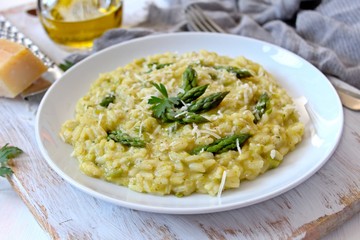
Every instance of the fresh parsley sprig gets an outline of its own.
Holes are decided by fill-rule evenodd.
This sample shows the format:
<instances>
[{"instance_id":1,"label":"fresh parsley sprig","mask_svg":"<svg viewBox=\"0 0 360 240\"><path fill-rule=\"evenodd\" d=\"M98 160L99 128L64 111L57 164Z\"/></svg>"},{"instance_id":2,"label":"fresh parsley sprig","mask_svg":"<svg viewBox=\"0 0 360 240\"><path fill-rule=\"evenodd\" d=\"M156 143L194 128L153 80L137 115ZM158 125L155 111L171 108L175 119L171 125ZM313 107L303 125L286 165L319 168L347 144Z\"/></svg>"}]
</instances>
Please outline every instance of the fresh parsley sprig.
<instances>
[{"instance_id":1,"label":"fresh parsley sprig","mask_svg":"<svg viewBox=\"0 0 360 240\"><path fill-rule=\"evenodd\" d=\"M172 106L179 104L179 100L180 101L178 97L169 97L168 94L166 87L161 83L157 84L153 82L150 83L162 94L162 97L150 96L152 97L148 100L148 104L154 105L149 109L153 110L153 114L155 118L162 119L166 119L166 112L171 109L174 107Z\"/></svg>"},{"instance_id":2,"label":"fresh parsley sprig","mask_svg":"<svg viewBox=\"0 0 360 240\"><path fill-rule=\"evenodd\" d=\"M19 155L23 152L22 150L16 147L12 146L7 146L10 144L7 144L1 148L0 151L0 176L3 177L11 175L13 172L9 166L8 165L9 160Z\"/></svg>"},{"instance_id":3,"label":"fresh parsley sprig","mask_svg":"<svg viewBox=\"0 0 360 240\"><path fill-rule=\"evenodd\" d=\"M61 63L58 65L60 69L64 71L64 72L66 71L74 65L76 63L71 62L67 60L66 60L62 63Z\"/></svg>"}]
</instances>

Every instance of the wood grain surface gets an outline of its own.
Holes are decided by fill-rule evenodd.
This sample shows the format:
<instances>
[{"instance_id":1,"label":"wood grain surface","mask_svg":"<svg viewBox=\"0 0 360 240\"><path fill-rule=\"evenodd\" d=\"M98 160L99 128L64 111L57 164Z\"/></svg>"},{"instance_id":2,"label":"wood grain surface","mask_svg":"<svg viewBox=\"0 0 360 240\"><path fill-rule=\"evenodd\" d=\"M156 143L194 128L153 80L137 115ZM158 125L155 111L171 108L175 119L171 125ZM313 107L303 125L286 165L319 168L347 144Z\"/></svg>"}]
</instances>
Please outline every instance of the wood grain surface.
<instances>
[{"instance_id":1,"label":"wood grain surface","mask_svg":"<svg viewBox=\"0 0 360 240\"><path fill-rule=\"evenodd\" d=\"M27 101L20 99L0 99L0 145L7 143L20 147L25 152L13 161L14 174L9 179L13 187L18 193L42 227L55 239L318 239L340 225L354 214L360 211L360 193L359 189L360 179L360 128L359 123L360 113L345 110L345 124L342 138L336 151L326 164L308 180L297 187L273 199L254 205L236 210L219 213L192 215L172 215L148 213L124 208L94 198L76 189L62 179L49 167L39 151L35 138L34 124L38 101ZM16 10L10 14L16 15Z\"/></svg>"},{"instance_id":2,"label":"wood grain surface","mask_svg":"<svg viewBox=\"0 0 360 240\"><path fill-rule=\"evenodd\" d=\"M360 127L356 123L360 117L359 113L345 110L345 123L344 133L337 150L325 166L308 180L294 189L273 199L251 206L235 210L220 213L191 215L172 215L148 213L124 208L94 198L74 188L57 175L47 164L39 150L35 139L34 124L37 105L36 101L31 102L20 99L1 99L0 108L2 115L0 122L0 144L10 143L23 149L25 153L14 160L14 174L9 180L38 221L54 239L235 239L258 239L266 236L270 239L317 239L341 224L355 213L360 210L360 193L359 189L360 177L360 163L358 159L360 148L356 147L360 142Z\"/></svg>"}]
</instances>

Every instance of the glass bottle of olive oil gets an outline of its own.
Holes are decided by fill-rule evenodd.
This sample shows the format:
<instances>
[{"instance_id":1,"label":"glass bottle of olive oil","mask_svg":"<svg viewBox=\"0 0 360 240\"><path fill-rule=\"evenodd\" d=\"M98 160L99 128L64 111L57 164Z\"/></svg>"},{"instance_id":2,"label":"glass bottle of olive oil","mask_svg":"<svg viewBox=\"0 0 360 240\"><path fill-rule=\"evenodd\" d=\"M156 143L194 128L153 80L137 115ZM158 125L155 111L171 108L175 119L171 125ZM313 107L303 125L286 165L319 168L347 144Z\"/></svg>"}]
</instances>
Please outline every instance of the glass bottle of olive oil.
<instances>
[{"instance_id":1,"label":"glass bottle of olive oil","mask_svg":"<svg viewBox=\"0 0 360 240\"><path fill-rule=\"evenodd\" d=\"M99 37L107 30L121 26L122 18L122 0L38 0L38 13L42 24L45 30L51 39L58 44L63 46L69 50L74 49L87 49L92 47L94 39Z\"/></svg>"}]
</instances>

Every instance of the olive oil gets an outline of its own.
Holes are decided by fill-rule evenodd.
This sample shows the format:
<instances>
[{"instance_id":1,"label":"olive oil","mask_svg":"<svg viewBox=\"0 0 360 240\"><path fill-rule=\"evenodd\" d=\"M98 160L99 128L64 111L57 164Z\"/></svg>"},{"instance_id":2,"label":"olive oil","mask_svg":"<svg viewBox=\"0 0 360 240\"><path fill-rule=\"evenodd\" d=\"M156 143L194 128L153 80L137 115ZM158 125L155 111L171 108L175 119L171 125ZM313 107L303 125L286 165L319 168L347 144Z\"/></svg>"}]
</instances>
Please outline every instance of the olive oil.
<instances>
[{"instance_id":1,"label":"olive oil","mask_svg":"<svg viewBox=\"0 0 360 240\"><path fill-rule=\"evenodd\" d=\"M86 49L91 48L93 44L93 40L99 37L107 30L121 26L122 18L122 0L59 0L57 1L38 1L38 6L39 16L42 24L49 37L58 44L63 46L68 49Z\"/></svg>"}]
</instances>

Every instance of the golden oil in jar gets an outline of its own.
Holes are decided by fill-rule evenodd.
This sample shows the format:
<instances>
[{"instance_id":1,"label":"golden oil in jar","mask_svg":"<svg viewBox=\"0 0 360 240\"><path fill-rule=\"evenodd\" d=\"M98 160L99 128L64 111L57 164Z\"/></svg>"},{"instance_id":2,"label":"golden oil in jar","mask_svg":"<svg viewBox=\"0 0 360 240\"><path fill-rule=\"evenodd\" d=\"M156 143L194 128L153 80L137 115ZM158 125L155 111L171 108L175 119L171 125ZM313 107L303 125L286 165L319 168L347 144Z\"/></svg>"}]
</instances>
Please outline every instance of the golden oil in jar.
<instances>
[{"instance_id":1,"label":"golden oil in jar","mask_svg":"<svg viewBox=\"0 0 360 240\"><path fill-rule=\"evenodd\" d=\"M74 49L87 49L92 47L94 39L98 38L107 30L119 27L122 21L122 0L42 0L44 1L38 0L38 13L42 24L49 37L55 42L69 50Z\"/></svg>"}]
</instances>

